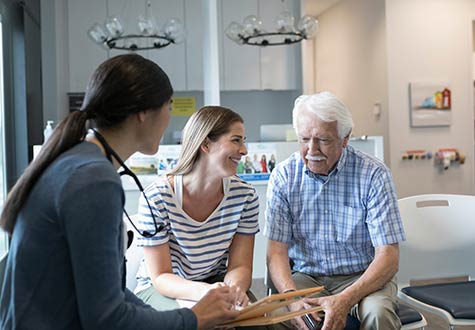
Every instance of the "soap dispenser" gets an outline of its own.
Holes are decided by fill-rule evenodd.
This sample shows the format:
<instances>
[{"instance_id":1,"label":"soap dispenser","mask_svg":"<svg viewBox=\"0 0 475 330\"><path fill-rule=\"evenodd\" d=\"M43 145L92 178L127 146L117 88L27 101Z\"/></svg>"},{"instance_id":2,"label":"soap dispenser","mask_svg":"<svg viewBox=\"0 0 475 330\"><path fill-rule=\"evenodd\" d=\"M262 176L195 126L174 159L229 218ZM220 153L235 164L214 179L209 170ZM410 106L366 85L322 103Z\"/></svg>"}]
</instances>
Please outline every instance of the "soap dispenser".
<instances>
[{"instance_id":1,"label":"soap dispenser","mask_svg":"<svg viewBox=\"0 0 475 330\"><path fill-rule=\"evenodd\" d=\"M48 120L46 126L44 130L44 143L42 144L46 143L46 142L53 132L53 125L54 121Z\"/></svg>"}]
</instances>

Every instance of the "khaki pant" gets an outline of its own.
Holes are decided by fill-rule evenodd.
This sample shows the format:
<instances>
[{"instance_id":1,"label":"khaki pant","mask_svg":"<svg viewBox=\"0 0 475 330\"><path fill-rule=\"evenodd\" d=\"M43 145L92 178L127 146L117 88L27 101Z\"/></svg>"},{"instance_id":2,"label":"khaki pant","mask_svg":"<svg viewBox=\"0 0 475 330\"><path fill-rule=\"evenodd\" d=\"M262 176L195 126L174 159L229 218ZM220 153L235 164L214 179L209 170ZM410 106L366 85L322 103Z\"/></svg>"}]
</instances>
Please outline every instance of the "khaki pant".
<instances>
[{"instance_id":1,"label":"khaki pant","mask_svg":"<svg viewBox=\"0 0 475 330\"><path fill-rule=\"evenodd\" d=\"M361 324L360 329L369 330L386 330L401 329L401 324L396 312L397 304L396 300L397 292L397 286L395 277L381 289L367 296L351 309L350 314L358 319ZM317 286L324 286L325 289L315 296L316 297L333 295L341 292L361 277L361 273L351 275L339 276L319 276L313 277L304 273L294 272L293 279L297 288L300 289ZM284 325L289 327L290 322Z\"/></svg>"}]
</instances>

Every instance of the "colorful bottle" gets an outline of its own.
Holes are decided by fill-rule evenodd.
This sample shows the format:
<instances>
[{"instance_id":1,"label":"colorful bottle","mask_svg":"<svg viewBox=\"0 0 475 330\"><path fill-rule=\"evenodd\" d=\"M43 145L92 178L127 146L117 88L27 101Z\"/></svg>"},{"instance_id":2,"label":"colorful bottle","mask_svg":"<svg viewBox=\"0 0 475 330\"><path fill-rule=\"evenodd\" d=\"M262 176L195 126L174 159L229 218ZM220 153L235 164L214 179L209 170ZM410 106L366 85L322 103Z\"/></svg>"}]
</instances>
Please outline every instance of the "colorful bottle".
<instances>
[{"instance_id":1,"label":"colorful bottle","mask_svg":"<svg viewBox=\"0 0 475 330\"><path fill-rule=\"evenodd\" d=\"M443 108L446 109L451 109L451 91L447 88L446 88L442 91L443 101Z\"/></svg>"},{"instance_id":2,"label":"colorful bottle","mask_svg":"<svg viewBox=\"0 0 475 330\"><path fill-rule=\"evenodd\" d=\"M435 104L436 108L441 109L443 105L442 102L442 93L439 91L438 90L435 94Z\"/></svg>"}]
</instances>

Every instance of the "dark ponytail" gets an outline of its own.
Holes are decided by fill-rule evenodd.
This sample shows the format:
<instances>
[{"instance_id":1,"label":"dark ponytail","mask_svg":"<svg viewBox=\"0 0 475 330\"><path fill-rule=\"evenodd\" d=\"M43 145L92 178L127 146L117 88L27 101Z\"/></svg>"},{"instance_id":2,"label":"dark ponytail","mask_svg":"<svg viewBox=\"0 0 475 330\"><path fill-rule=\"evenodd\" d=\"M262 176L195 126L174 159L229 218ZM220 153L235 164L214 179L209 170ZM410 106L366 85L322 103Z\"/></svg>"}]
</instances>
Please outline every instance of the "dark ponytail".
<instances>
[{"instance_id":1,"label":"dark ponytail","mask_svg":"<svg viewBox=\"0 0 475 330\"><path fill-rule=\"evenodd\" d=\"M83 140L86 131L85 126L87 118L87 112L77 111L72 113L60 123L41 150L36 159L29 165L8 194L2 213L0 220L0 226L7 232L11 234L15 225L18 212L20 208L24 203L37 180L48 166L62 153Z\"/></svg>"},{"instance_id":2,"label":"dark ponytail","mask_svg":"<svg viewBox=\"0 0 475 330\"><path fill-rule=\"evenodd\" d=\"M0 219L0 227L12 235L16 223L18 212L24 204L37 180L51 163L61 154L84 140L87 132L87 123L90 118L91 125L100 128L111 128L121 124L131 114L148 110L158 110L172 97L173 90L167 75L157 64L136 54L128 54L114 57L101 64L95 71L89 82L81 110L73 112L60 122L42 148L36 159L29 165L8 194Z\"/></svg>"}]
</instances>

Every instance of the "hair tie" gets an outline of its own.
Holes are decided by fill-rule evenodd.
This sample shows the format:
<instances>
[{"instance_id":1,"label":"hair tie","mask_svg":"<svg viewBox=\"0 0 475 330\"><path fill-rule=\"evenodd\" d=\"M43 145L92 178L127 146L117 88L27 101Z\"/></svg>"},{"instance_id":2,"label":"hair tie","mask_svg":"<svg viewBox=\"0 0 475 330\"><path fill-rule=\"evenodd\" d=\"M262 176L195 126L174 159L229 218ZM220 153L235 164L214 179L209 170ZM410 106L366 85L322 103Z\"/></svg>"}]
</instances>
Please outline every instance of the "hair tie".
<instances>
[{"instance_id":1,"label":"hair tie","mask_svg":"<svg viewBox=\"0 0 475 330\"><path fill-rule=\"evenodd\" d=\"M89 111L87 110L83 110L83 111L86 115L86 119L93 119L97 117L97 114L94 112L90 110Z\"/></svg>"}]
</instances>

